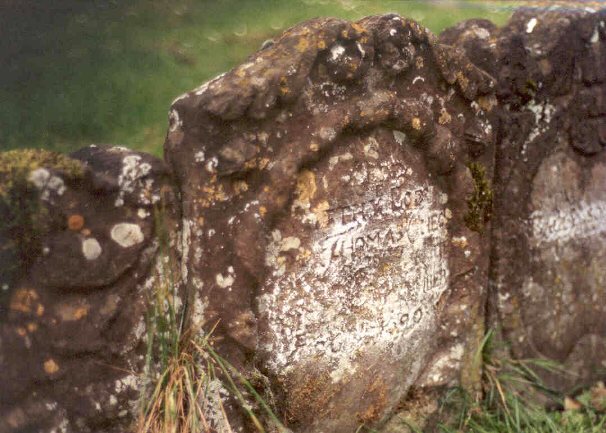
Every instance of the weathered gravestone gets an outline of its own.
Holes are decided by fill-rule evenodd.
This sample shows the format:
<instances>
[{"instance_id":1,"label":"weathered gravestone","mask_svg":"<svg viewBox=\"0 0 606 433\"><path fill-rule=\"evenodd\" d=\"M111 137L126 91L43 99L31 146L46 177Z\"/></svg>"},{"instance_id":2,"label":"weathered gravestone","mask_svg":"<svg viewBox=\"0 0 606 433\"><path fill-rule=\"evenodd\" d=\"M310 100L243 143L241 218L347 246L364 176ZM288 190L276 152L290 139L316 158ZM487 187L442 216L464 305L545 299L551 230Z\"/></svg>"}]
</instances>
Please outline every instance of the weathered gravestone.
<instances>
[{"instance_id":1,"label":"weathered gravestone","mask_svg":"<svg viewBox=\"0 0 606 433\"><path fill-rule=\"evenodd\" d=\"M495 210L492 269L495 286L493 308L515 357L546 357L562 362L571 376L550 377L551 385L564 390L604 376L606 363L606 172L606 10L596 13L580 10L545 10L527 9L515 13L508 25L500 29L480 21L463 23L443 34L441 40L466 48L473 61L497 78L500 116L495 174Z\"/></svg>"},{"instance_id":2,"label":"weathered gravestone","mask_svg":"<svg viewBox=\"0 0 606 433\"><path fill-rule=\"evenodd\" d=\"M165 155L176 176L182 202L186 287L195 294L196 313L214 333L218 351L244 372L257 368L269 378L279 411L288 426L299 432L353 432L360 424L373 425L386 419L413 384L419 388L459 383L472 384L479 374L471 361L483 332L483 311L488 261L487 222L491 198L488 179L492 176L493 130L487 116L495 103L492 78L474 66L456 49L438 44L434 35L414 22L395 15L370 17L354 23L335 19L316 19L289 29L275 43L251 56L247 62L177 99L171 108ZM234 426L246 422L230 414Z\"/></svg>"},{"instance_id":3,"label":"weathered gravestone","mask_svg":"<svg viewBox=\"0 0 606 433\"><path fill-rule=\"evenodd\" d=\"M2 375L0 389L0 432L123 432L132 425L141 382L145 350L145 314L155 275L150 269L157 247L154 229L154 206L172 198L164 164L151 156L116 147L111 148L92 146L66 156L40 150L0 152L0 370Z\"/></svg>"}]
</instances>

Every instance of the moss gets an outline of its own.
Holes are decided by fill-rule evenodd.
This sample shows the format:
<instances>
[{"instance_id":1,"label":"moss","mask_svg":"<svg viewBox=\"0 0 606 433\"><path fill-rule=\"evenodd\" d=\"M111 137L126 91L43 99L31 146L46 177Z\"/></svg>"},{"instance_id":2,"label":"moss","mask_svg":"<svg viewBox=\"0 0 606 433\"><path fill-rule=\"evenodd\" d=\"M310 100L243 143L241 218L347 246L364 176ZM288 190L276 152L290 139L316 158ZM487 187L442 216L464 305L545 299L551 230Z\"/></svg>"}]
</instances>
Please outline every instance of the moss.
<instances>
[{"instance_id":1,"label":"moss","mask_svg":"<svg viewBox=\"0 0 606 433\"><path fill-rule=\"evenodd\" d=\"M491 218L492 208L493 192L489 181L486 175L486 169L482 164L475 162L471 162L468 166L472 176L474 184L474 191L468 199L468 211L464 219L467 227L472 230L482 233L485 223Z\"/></svg>"},{"instance_id":2,"label":"moss","mask_svg":"<svg viewBox=\"0 0 606 433\"><path fill-rule=\"evenodd\" d=\"M28 180L30 173L37 168L45 167L54 169L63 173L68 178L77 178L82 176L84 172L82 164L78 161L61 154L44 150L27 149L0 152L0 257L2 257L3 267L0 271L0 278L3 283L13 283L20 270L28 266L39 253L41 237L49 230L48 210L41 204L37 190Z\"/></svg>"},{"instance_id":3,"label":"moss","mask_svg":"<svg viewBox=\"0 0 606 433\"><path fill-rule=\"evenodd\" d=\"M30 172L38 168L43 167L52 168L63 172L69 177L81 177L83 173L83 168L80 162L62 154L40 149L24 149L22 150L14 150L0 153L0 196L6 196L12 190L15 185L23 183L28 177Z\"/></svg>"}]
</instances>

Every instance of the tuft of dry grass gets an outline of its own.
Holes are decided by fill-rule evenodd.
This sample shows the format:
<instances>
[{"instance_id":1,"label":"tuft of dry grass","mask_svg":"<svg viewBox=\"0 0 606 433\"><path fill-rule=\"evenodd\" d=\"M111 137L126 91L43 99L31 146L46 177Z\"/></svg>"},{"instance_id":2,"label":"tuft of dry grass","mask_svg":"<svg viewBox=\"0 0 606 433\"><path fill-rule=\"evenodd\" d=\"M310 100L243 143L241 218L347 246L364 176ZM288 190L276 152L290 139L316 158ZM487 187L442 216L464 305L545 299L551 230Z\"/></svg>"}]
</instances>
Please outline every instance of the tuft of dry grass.
<instances>
[{"instance_id":1,"label":"tuft of dry grass","mask_svg":"<svg viewBox=\"0 0 606 433\"><path fill-rule=\"evenodd\" d=\"M155 283L153 292L150 297L147 319L147 353L144 374L144 387L140 402L140 413L134 429L136 433L209 433L217 431L229 433L233 431L225 405L227 401L245 413L256 431L260 433L289 433L270 407L242 372L235 368L212 347L213 329L206 333L196 327L185 329L185 322L179 300L179 286L174 257L167 253L169 240L164 225L161 212L156 212L156 218L160 246L159 257L155 271Z\"/></svg>"}]
</instances>

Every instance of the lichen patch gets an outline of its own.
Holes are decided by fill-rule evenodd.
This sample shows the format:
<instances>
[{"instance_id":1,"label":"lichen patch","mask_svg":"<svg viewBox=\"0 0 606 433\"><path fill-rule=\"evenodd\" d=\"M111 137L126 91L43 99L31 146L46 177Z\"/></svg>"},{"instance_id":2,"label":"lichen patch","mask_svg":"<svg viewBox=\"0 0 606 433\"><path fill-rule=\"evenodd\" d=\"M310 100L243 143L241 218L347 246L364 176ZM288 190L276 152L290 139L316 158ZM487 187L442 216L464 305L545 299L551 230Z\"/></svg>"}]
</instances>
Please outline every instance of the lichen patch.
<instances>
[{"instance_id":1,"label":"lichen patch","mask_svg":"<svg viewBox=\"0 0 606 433\"><path fill-rule=\"evenodd\" d=\"M81 250L82 248L82 253L86 259L90 261L95 260L102 254L102 249L97 239L93 238L83 239Z\"/></svg>"},{"instance_id":2,"label":"lichen patch","mask_svg":"<svg viewBox=\"0 0 606 433\"><path fill-rule=\"evenodd\" d=\"M110 233L111 239L119 245L124 248L128 248L143 242L144 236L142 231L139 225L131 223L118 223L112 227Z\"/></svg>"}]
</instances>

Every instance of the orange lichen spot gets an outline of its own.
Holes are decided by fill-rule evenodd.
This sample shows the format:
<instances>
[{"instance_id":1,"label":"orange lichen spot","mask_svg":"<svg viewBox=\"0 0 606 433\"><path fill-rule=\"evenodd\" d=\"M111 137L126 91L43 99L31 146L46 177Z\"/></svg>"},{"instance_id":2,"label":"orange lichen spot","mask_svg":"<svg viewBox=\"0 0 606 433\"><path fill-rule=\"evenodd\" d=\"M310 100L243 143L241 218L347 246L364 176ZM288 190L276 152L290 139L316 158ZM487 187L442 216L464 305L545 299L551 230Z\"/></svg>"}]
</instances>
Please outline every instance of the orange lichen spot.
<instances>
[{"instance_id":1,"label":"orange lichen spot","mask_svg":"<svg viewBox=\"0 0 606 433\"><path fill-rule=\"evenodd\" d=\"M317 44L317 48L321 50L326 49L326 44L324 40L320 40Z\"/></svg>"},{"instance_id":2,"label":"orange lichen spot","mask_svg":"<svg viewBox=\"0 0 606 433\"><path fill-rule=\"evenodd\" d=\"M91 307L87 304L80 303L75 305L73 304L60 304L56 306L55 311L62 321L76 321L81 319L87 315L90 308Z\"/></svg>"},{"instance_id":3,"label":"orange lichen spot","mask_svg":"<svg viewBox=\"0 0 606 433\"><path fill-rule=\"evenodd\" d=\"M59 370L59 366L51 357L44 362L43 366L44 370L47 374L51 375L55 373Z\"/></svg>"},{"instance_id":4,"label":"orange lichen spot","mask_svg":"<svg viewBox=\"0 0 606 433\"><path fill-rule=\"evenodd\" d=\"M28 332L32 333L36 331L38 329L38 325L36 323L32 322L31 322L27 324L27 328Z\"/></svg>"},{"instance_id":5,"label":"orange lichen spot","mask_svg":"<svg viewBox=\"0 0 606 433\"><path fill-rule=\"evenodd\" d=\"M14 311L18 311L24 313L31 313L34 307L34 303L38 301L39 297L36 291L33 289L20 288L14 293L10 302L10 309Z\"/></svg>"},{"instance_id":6,"label":"orange lichen spot","mask_svg":"<svg viewBox=\"0 0 606 433\"><path fill-rule=\"evenodd\" d=\"M259 209L259 213L262 217L266 215L267 211L267 208L264 206L260 206Z\"/></svg>"},{"instance_id":7,"label":"orange lichen spot","mask_svg":"<svg viewBox=\"0 0 606 433\"><path fill-rule=\"evenodd\" d=\"M356 413L356 418L363 424L375 421L381 417L387 405L387 388L382 378L377 378L367 389L366 400L370 403L364 411Z\"/></svg>"},{"instance_id":8,"label":"orange lichen spot","mask_svg":"<svg viewBox=\"0 0 606 433\"><path fill-rule=\"evenodd\" d=\"M75 320L78 320L84 317L88 314L88 307L79 307L81 308L77 308L74 312L74 316Z\"/></svg>"},{"instance_id":9,"label":"orange lichen spot","mask_svg":"<svg viewBox=\"0 0 606 433\"><path fill-rule=\"evenodd\" d=\"M39 317L43 315L45 310L44 311L44 306L42 304L38 304L36 310L36 315Z\"/></svg>"},{"instance_id":10,"label":"orange lichen spot","mask_svg":"<svg viewBox=\"0 0 606 433\"><path fill-rule=\"evenodd\" d=\"M268 193L270 190L269 186L265 186L264 185L263 190L264 193Z\"/></svg>"},{"instance_id":11,"label":"orange lichen spot","mask_svg":"<svg viewBox=\"0 0 606 433\"><path fill-rule=\"evenodd\" d=\"M319 145L316 143L311 143L309 147L311 151L316 152L319 150Z\"/></svg>"},{"instance_id":12,"label":"orange lichen spot","mask_svg":"<svg viewBox=\"0 0 606 433\"><path fill-rule=\"evenodd\" d=\"M69 229L73 231L78 231L82 229L84 225L84 217L81 215L77 214L73 214L68 217L68 219L67 224Z\"/></svg>"},{"instance_id":13,"label":"orange lichen spot","mask_svg":"<svg viewBox=\"0 0 606 433\"><path fill-rule=\"evenodd\" d=\"M414 117L411 122L412 126L415 130L420 130L421 128L421 119L417 117Z\"/></svg>"},{"instance_id":14,"label":"orange lichen spot","mask_svg":"<svg viewBox=\"0 0 606 433\"><path fill-rule=\"evenodd\" d=\"M24 337L28 334L27 333L26 329L22 327L18 327L16 330L16 332L19 336Z\"/></svg>"}]
</instances>

